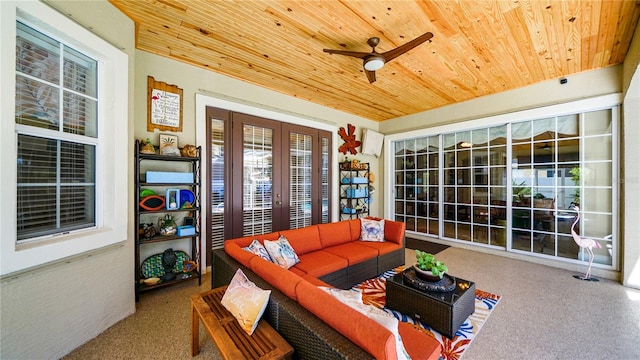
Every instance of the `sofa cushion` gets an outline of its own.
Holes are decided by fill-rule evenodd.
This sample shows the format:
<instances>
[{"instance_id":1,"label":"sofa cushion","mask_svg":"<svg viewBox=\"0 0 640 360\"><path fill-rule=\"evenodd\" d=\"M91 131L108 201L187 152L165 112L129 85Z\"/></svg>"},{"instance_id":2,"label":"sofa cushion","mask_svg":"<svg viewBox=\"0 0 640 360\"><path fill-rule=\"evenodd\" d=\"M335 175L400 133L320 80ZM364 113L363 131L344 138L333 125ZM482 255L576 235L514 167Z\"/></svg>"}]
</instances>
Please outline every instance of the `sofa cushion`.
<instances>
[{"instance_id":1,"label":"sofa cushion","mask_svg":"<svg viewBox=\"0 0 640 360\"><path fill-rule=\"evenodd\" d=\"M394 242L387 241L383 242L358 241L358 244L374 249L378 251L378 255L383 255L402 248L402 246Z\"/></svg>"},{"instance_id":2,"label":"sofa cushion","mask_svg":"<svg viewBox=\"0 0 640 360\"><path fill-rule=\"evenodd\" d=\"M248 279L242 271L238 269L227 288L221 300L221 304L236 318L241 327L248 335L252 335L267 305L271 291L261 289Z\"/></svg>"},{"instance_id":3,"label":"sofa cushion","mask_svg":"<svg viewBox=\"0 0 640 360\"><path fill-rule=\"evenodd\" d=\"M335 255L347 259L349 266L360 263L369 259L374 258L378 256L378 251L375 249L370 247L364 246L354 242L349 242L349 243L333 246L322 250Z\"/></svg>"},{"instance_id":4,"label":"sofa cushion","mask_svg":"<svg viewBox=\"0 0 640 360\"><path fill-rule=\"evenodd\" d=\"M323 250L319 250L299 256L300 262L293 267L303 271L308 275L319 277L347 267L349 262L344 258L334 255Z\"/></svg>"},{"instance_id":5,"label":"sofa cushion","mask_svg":"<svg viewBox=\"0 0 640 360\"><path fill-rule=\"evenodd\" d=\"M433 335L424 333L420 329L409 323L403 322L399 322L398 327L398 331L402 339L405 348L412 360L437 360L440 358L442 351L441 345L433 339Z\"/></svg>"},{"instance_id":6,"label":"sofa cushion","mask_svg":"<svg viewBox=\"0 0 640 360\"><path fill-rule=\"evenodd\" d=\"M398 329L399 322L392 314L388 313L383 310L371 305L365 305L362 301L362 293L359 291L335 289L336 288L319 287L324 291L328 293L339 301L347 305L381 325L391 332L394 336L396 343L396 352L399 360L411 360L403 344L403 340L400 335Z\"/></svg>"},{"instance_id":7,"label":"sofa cushion","mask_svg":"<svg viewBox=\"0 0 640 360\"><path fill-rule=\"evenodd\" d=\"M253 272L269 283L290 298L296 300L295 288L298 282L303 280L300 276L282 268L276 264L265 260L259 257L254 257L250 262L250 267Z\"/></svg>"},{"instance_id":8,"label":"sofa cushion","mask_svg":"<svg viewBox=\"0 0 640 360\"><path fill-rule=\"evenodd\" d=\"M307 227L296 229L280 231L280 235L285 236L298 255L301 255L318 250L322 248L317 224Z\"/></svg>"},{"instance_id":9,"label":"sofa cushion","mask_svg":"<svg viewBox=\"0 0 640 360\"><path fill-rule=\"evenodd\" d=\"M298 263L300 261L295 251L286 238L282 235L280 235L279 239L274 241L266 240L264 241L264 245L272 261L281 267L287 269Z\"/></svg>"},{"instance_id":10,"label":"sofa cushion","mask_svg":"<svg viewBox=\"0 0 640 360\"><path fill-rule=\"evenodd\" d=\"M377 359L397 359L395 339L391 332L374 321L363 315L346 305L340 302L322 290L306 281L301 281L297 286L296 291L298 299L298 303L346 337L354 343L366 351Z\"/></svg>"},{"instance_id":11,"label":"sofa cushion","mask_svg":"<svg viewBox=\"0 0 640 360\"><path fill-rule=\"evenodd\" d=\"M351 236L349 222L341 221L337 222L323 224L319 224L318 227L322 247L326 249L328 247L346 243L352 241Z\"/></svg>"}]
</instances>

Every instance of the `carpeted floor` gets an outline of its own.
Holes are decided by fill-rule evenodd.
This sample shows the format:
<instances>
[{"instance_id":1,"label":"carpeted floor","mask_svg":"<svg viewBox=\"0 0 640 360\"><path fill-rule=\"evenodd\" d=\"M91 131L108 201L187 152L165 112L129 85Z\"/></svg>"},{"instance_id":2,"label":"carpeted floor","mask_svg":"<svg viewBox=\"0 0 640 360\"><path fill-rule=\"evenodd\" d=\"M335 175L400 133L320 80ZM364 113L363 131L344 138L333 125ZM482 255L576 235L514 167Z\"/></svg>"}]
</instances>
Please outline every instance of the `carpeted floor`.
<instances>
[{"instance_id":1,"label":"carpeted floor","mask_svg":"<svg viewBox=\"0 0 640 360\"><path fill-rule=\"evenodd\" d=\"M480 252L451 247L438 253L438 258L446 263L452 275L475 281L478 289L501 295L500 302L466 351L463 360L527 359L543 360L550 359L618 359L623 360L640 359L640 325L640 291L623 287L619 283L603 279L598 282L586 282L574 279L571 272ZM68 355L66 359L190 359L190 295L211 289L209 275L204 275L201 287L190 282L144 294L137 306L137 312L116 324ZM193 359L221 359L201 324L200 337L201 353ZM406 249L406 264L413 264L415 259L414 251Z\"/></svg>"}]
</instances>

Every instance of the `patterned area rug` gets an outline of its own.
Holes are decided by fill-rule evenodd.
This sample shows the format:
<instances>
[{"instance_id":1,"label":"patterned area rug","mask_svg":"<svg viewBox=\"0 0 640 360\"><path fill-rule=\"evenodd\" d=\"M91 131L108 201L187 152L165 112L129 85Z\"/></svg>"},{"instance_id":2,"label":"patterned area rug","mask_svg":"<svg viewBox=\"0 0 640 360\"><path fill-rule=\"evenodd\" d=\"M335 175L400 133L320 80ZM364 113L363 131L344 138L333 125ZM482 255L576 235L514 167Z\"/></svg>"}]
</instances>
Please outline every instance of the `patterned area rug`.
<instances>
[{"instance_id":1,"label":"patterned area rug","mask_svg":"<svg viewBox=\"0 0 640 360\"><path fill-rule=\"evenodd\" d=\"M426 325L416 321L410 317L399 312L384 307L386 302L386 279L402 271L404 267L399 267L386 272L377 278L371 279L364 282L353 287L353 290L362 291L362 299L363 303L372 305L382 309L387 312L393 314L398 320L412 324L420 330L434 337L442 345L442 353L440 359L445 360L453 360L460 359L492 312L499 301L501 296L476 289L475 296L475 312L463 323L452 340L440 334Z\"/></svg>"}]
</instances>

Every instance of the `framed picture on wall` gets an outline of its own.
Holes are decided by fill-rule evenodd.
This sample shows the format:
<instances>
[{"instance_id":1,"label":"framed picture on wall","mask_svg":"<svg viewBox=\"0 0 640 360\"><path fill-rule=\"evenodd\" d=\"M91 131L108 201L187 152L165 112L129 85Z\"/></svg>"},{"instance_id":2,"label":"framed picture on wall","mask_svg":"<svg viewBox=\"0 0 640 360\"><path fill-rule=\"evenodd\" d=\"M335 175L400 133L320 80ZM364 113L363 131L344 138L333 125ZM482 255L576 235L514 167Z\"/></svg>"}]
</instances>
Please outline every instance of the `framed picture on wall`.
<instances>
[{"instance_id":1,"label":"framed picture on wall","mask_svg":"<svg viewBox=\"0 0 640 360\"><path fill-rule=\"evenodd\" d=\"M147 126L147 131L152 131L155 129L162 131L171 131L178 132L182 131L182 108L183 90L175 85L171 85L163 82L157 81L152 77L148 76L148 100L147 109L148 113Z\"/></svg>"},{"instance_id":2,"label":"framed picture on wall","mask_svg":"<svg viewBox=\"0 0 640 360\"><path fill-rule=\"evenodd\" d=\"M175 155L180 156L180 151L178 147L178 136L169 134L159 134L159 144L160 154L165 155Z\"/></svg>"}]
</instances>

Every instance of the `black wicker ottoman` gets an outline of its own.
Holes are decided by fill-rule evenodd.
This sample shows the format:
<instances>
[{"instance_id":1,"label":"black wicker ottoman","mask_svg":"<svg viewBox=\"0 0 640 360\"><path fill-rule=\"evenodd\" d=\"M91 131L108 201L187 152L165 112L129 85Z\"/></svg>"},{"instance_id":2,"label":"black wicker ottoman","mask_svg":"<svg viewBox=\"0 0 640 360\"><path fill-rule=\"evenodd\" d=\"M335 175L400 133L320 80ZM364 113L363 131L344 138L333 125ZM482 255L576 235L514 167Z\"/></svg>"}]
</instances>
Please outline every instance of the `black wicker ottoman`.
<instances>
[{"instance_id":1,"label":"black wicker ottoman","mask_svg":"<svg viewBox=\"0 0 640 360\"><path fill-rule=\"evenodd\" d=\"M399 273L386 281L386 307L396 310L415 319L431 327L451 340L459 328L474 311L475 307L475 283L464 279L455 278L455 287L450 291L445 292L420 290L413 286L410 281L404 278L403 273Z\"/></svg>"}]
</instances>

